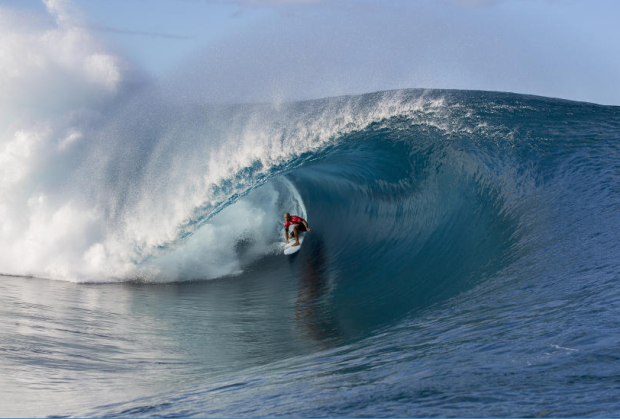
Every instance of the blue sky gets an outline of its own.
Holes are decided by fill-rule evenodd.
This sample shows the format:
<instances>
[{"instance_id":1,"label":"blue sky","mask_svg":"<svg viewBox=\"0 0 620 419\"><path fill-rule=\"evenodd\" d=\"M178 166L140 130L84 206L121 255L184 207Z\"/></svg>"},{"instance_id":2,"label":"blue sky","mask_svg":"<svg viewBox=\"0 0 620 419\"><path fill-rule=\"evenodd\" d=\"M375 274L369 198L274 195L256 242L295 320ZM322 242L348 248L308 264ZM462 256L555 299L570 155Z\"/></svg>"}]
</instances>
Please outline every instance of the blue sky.
<instances>
[{"instance_id":1,"label":"blue sky","mask_svg":"<svg viewBox=\"0 0 620 419\"><path fill-rule=\"evenodd\" d=\"M320 1L280 0L73 0L72 9L93 33L147 74L166 83L216 101L288 100L357 93L396 88L447 88L509 91L620 105L620 0L407 0L397 1L361 0ZM45 15L45 6L37 0L0 0L0 6Z\"/></svg>"}]
</instances>

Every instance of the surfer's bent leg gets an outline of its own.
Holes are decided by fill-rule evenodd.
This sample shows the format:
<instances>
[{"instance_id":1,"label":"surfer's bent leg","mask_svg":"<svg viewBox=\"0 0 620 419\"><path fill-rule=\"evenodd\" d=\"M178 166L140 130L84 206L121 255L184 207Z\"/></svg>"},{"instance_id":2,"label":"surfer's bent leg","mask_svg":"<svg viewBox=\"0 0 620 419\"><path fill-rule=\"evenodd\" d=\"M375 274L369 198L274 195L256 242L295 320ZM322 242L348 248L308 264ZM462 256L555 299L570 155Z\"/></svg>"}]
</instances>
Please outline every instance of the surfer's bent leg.
<instances>
[{"instance_id":1,"label":"surfer's bent leg","mask_svg":"<svg viewBox=\"0 0 620 419\"><path fill-rule=\"evenodd\" d=\"M293 232L295 240L295 243L292 245L290 246L297 246L300 244L299 241L299 237L298 226L296 225L294 226L293 227Z\"/></svg>"}]
</instances>

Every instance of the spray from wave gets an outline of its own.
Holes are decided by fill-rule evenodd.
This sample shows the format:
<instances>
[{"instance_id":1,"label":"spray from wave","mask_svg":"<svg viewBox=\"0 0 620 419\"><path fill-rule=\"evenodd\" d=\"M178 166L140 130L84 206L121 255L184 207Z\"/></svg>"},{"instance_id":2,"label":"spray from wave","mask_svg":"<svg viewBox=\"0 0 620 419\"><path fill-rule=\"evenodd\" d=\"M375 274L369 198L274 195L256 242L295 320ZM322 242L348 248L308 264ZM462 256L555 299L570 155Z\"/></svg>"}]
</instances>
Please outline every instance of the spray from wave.
<instances>
[{"instance_id":1,"label":"spray from wave","mask_svg":"<svg viewBox=\"0 0 620 419\"><path fill-rule=\"evenodd\" d=\"M54 23L41 24L2 9L2 69L0 75L3 90L0 159L2 163L0 216L4 219L0 233L0 272L77 281L130 279L173 280L189 277L210 278L240 271L240 260L231 255L223 265L210 263L233 252L239 237L252 235L264 252L271 252L282 204L295 194L294 188L281 182L236 202L250 191L303 162L303 157L329 145L343 134L418 108L438 113L442 101L408 101L393 93L379 96L371 103L362 103L358 97L296 106L262 106L254 105L219 107L181 105L156 85L138 81L138 73L122 59L106 51L70 13L65 2L49 0L45 3ZM235 212L232 229L218 233L218 224ZM236 206L212 222L212 218L232 204ZM224 245L222 237L238 238ZM212 243L206 248L193 242ZM184 252L174 251L184 245Z\"/></svg>"},{"instance_id":2,"label":"spray from wave","mask_svg":"<svg viewBox=\"0 0 620 419\"><path fill-rule=\"evenodd\" d=\"M71 177L83 159L92 137L93 128L103 116L104 109L117 99L123 88L126 63L110 53L85 30L79 27L68 12L63 2L49 0L44 3L54 22L41 22L30 16L0 8L0 89L3 93L0 102L0 213L3 220L0 234L1 270L8 273L49 276L58 278L71 276L69 265L77 263L78 251L88 245L90 238L101 234L98 223L99 209L82 200L79 194L71 191Z\"/></svg>"}]
</instances>

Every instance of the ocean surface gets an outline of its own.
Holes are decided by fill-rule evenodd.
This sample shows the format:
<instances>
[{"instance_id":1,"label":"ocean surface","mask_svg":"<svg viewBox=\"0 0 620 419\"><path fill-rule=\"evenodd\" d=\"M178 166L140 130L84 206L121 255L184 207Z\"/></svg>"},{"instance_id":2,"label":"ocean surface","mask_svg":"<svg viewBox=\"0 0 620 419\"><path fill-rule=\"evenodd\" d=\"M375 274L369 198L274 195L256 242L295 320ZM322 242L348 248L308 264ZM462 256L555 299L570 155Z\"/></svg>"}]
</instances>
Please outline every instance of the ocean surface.
<instances>
[{"instance_id":1,"label":"ocean surface","mask_svg":"<svg viewBox=\"0 0 620 419\"><path fill-rule=\"evenodd\" d=\"M98 115L79 115L78 132L65 132L54 148L39 146L28 149L38 164L3 170L3 188L15 191L2 197L0 215L0 416L223 416L234 417L459 416L463 417L534 416L620 417L620 108L508 93L435 90L400 90L292 103L221 106L168 101L150 90L110 104ZM304 216L312 229L297 255L283 256L283 212Z\"/></svg>"}]
</instances>

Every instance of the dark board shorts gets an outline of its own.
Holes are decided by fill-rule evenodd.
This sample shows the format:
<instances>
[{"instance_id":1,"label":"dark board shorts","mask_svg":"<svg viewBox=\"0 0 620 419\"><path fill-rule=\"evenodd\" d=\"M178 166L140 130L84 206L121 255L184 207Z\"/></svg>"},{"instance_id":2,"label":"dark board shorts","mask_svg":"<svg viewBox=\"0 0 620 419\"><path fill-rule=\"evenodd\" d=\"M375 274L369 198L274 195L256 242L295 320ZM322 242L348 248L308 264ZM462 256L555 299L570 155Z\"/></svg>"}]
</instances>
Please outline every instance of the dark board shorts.
<instances>
[{"instance_id":1,"label":"dark board shorts","mask_svg":"<svg viewBox=\"0 0 620 419\"><path fill-rule=\"evenodd\" d=\"M304 224L302 223L298 224L294 224L290 226L290 232L292 233L294 227L297 226L299 232L303 232L307 231L307 230Z\"/></svg>"}]
</instances>

